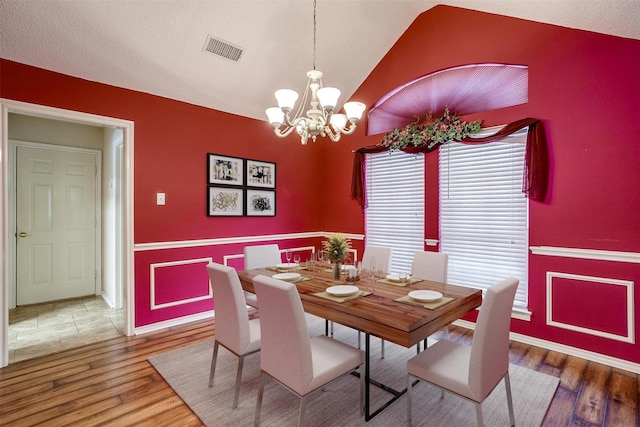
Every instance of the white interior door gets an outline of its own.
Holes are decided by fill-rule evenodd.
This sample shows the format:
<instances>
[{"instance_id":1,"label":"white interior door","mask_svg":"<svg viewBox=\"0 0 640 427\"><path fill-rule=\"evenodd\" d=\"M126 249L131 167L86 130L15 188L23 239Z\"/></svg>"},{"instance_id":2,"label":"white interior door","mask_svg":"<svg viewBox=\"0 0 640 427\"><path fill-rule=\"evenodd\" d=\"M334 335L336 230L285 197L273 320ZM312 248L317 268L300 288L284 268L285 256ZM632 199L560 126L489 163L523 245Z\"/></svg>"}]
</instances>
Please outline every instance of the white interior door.
<instances>
[{"instance_id":1,"label":"white interior door","mask_svg":"<svg viewBox=\"0 0 640 427\"><path fill-rule=\"evenodd\" d=\"M16 181L17 187L16 200L17 254L16 267L17 305L22 305L96 294L96 251L97 203L96 199L97 155L92 153L18 146L16 153Z\"/></svg>"}]
</instances>

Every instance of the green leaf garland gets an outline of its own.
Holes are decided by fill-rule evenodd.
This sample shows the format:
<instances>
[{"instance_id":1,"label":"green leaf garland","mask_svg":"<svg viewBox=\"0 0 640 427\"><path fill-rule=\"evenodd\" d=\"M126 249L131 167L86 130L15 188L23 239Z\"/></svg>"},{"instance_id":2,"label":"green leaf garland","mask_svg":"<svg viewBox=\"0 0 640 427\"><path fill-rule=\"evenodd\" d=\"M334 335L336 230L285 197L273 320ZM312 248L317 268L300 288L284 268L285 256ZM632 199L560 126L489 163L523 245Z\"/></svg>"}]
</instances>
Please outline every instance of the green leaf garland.
<instances>
[{"instance_id":1,"label":"green leaf garland","mask_svg":"<svg viewBox=\"0 0 640 427\"><path fill-rule=\"evenodd\" d=\"M428 114L425 123L418 123L416 122L409 124L403 128L397 128L385 135L380 145L387 147L390 151L399 150L412 146L417 147L422 145L426 145L431 148L438 144L443 144L449 141L460 141L468 136L481 130L481 119L470 123L460 119L455 113L450 112L446 107L443 116L433 120L431 114Z\"/></svg>"}]
</instances>

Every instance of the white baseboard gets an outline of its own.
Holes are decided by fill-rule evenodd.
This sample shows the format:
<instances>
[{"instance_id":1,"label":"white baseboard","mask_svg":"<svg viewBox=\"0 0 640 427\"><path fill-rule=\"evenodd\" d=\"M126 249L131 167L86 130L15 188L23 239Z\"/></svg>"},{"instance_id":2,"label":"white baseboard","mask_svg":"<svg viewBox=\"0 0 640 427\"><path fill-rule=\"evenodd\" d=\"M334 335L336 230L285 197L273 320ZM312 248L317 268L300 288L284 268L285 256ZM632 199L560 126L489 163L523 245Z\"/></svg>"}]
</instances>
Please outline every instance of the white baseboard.
<instances>
[{"instance_id":1,"label":"white baseboard","mask_svg":"<svg viewBox=\"0 0 640 427\"><path fill-rule=\"evenodd\" d=\"M115 307L115 303L113 299L110 294L109 294L104 291L102 291L102 293L100 295L105 302L109 305L109 307L113 308Z\"/></svg>"},{"instance_id":2,"label":"white baseboard","mask_svg":"<svg viewBox=\"0 0 640 427\"><path fill-rule=\"evenodd\" d=\"M592 361L638 374L640 374L640 364L565 345L524 335L518 333L510 332L510 339L514 341L554 351ZM152 324L134 329L134 335L140 335L157 331L163 329L183 325L191 322L213 318L215 313L213 310L205 312ZM457 320L452 324L471 330L475 330L475 323L463 320Z\"/></svg>"},{"instance_id":3,"label":"white baseboard","mask_svg":"<svg viewBox=\"0 0 640 427\"><path fill-rule=\"evenodd\" d=\"M593 352L537 338L532 337L517 333L510 332L510 339L514 341L543 348L549 350L554 351L592 361L638 374L640 374L640 364ZM463 320L457 320L452 324L465 328L475 330L475 323Z\"/></svg>"}]
</instances>

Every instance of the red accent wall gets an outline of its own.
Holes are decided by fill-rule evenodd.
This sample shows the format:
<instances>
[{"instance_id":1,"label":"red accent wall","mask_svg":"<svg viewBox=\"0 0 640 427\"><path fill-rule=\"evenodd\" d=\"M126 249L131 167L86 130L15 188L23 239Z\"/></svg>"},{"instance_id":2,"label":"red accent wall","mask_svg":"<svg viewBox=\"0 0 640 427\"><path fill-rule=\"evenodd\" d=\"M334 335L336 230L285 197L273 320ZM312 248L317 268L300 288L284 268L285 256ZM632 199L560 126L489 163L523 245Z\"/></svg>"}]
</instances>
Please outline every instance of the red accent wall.
<instances>
[{"instance_id":1,"label":"red accent wall","mask_svg":"<svg viewBox=\"0 0 640 427\"><path fill-rule=\"evenodd\" d=\"M566 28L447 6L437 6L418 16L364 81L352 97L370 106L391 90L422 75L455 66L477 63L523 64L529 66L529 103L471 115L467 119L482 119L484 126L500 125L525 117L535 117L543 121L551 158L550 188L545 202L530 202L530 245L640 253L640 146L638 142L640 101L640 41ZM584 287L571 299L559 294L552 304L546 297L547 272L556 272L634 282L633 304L636 310L640 307L640 266L635 263L529 255L529 309L534 313L530 322L513 320L512 331L634 362L640 362L640 346L597 336L591 331L621 332L625 330L626 299L617 287L612 299L602 299L600 292L612 287L603 284ZM380 142L382 135L365 136L363 131L355 135L325 150L339 173L327 177L328 187L337 187L350 178L351 150ZM362 233L365 227L358 205L336 191L333 204L323 209L326 228ZM438 239L438 201L437 152L426 155L425 188L426 210L425 238ZM574 326L588 328L587 333L547 325L546 314L548 302L556 317ZM640 331L640 319L636 311L634 325ZM579 321L581 315L590 318Z\"/></svg>"},{"instance_id":2,"label":"red accent wall","mask_svg":"<svg viewBox=\"0 0 640 427\"><path fill-rule=\"evenodd\" d=\"M419 15L351 97L372 106L383 94L405 82L434 71L465 64L490 62L527 65L529 69L529 103L469 116L468 120L483 119L485 126L504 124L530 115L543 121L551 155L550 191L545 201L530 204L530 245L633 252L640 253L640 166L638 111L640 107L640 41L587 32L447 6L437 6ZM0 97L135 121L135 243L140 243L313 231L365 232L360 207L349 196L354 148L378 143L382 135L364 136L365 122L356 133L335 145L324 141L303 147L294 138L279 140L266 123L155 96L87 81L0 59ZM513 320L512 331L638 363L640 363L640 346L545 324L547 272L557 272L634 282L634 308L640 303L640 269L636 263L598 261L531 255L529 275L531 322ZM273 218L206 218L206 152L277 162L277 216ZM149 310L149 266L153 263L211 256L220 263L224 254L241 253L240 245L138 252L135 259L136 327L212 309L211 300L154 311ZM574 297L582 301L573 308L565 288L556 288L557 298L552 308L555 317L569 323L617 333L626 329L618 313L626 298L615 291L614 303L602 300L603 287L596 286ZM437 153L426 158L426 238L438 239ZM196 295L189 280L203 281L190 272L184 280L185 293L165 292L165 300ZM167 206L155 206L155 192L167 193ZM580 321L581 313L593 310L592 319ZM282 248L302 242L278 242ZM634 329L640 329L637 315Z\"/></svg>"}]
</instances>

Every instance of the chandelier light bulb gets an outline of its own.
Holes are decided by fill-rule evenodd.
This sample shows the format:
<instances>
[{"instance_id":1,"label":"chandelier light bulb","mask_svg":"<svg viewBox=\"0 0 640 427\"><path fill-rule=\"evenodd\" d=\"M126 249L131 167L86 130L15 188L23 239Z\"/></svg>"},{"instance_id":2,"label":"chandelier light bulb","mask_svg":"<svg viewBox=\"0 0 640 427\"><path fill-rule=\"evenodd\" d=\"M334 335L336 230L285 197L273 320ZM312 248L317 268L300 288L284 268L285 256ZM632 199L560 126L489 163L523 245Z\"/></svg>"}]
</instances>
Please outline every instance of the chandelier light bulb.
<instances>
[{"instance_id":1,"label":"chandelier light bulb","mask_svg":"<svg viewBox=\"0 0 640 427\"><path fill-rule=\"evenodd\" d=\"M346 102L343 107L349 120L351 120L357 123L361 118L363 114L366 107L364 103L358 102Z\"/></svg>"},{"instance_id":2,"label":"chandelier light bulb","mask_svg":"<svg viewBox=\"0 0 640 427\"><path fill-rule=\"evenodd\" d=\"M275 126L280 127L284 122L284 118L285 114L284 113L279 107L271 107L267 109L266 108L265 112L267 116L270 123Z\"/></svg>"},{"instance_id":3,"label":"chandelier light bulb","mask_svg":"<svg viewBox=\"0 0 640 427\"><path fill-rule=\"evenodd\" d=\"M293 90L289 89L280 89L275 92L275 96L278 102L278 105L281 109L286 110L284 109L292 110L299 96L297 92Z\"/></svg>"},{"instance_id":4,"label":"chandelier light bulb","mask_svg":"<svg viewBox=\"0 0 640 427\"><path fill-rule=\"evenodd\" d=\"M347 121L347 116L344 114L333 114L330 119L330 123L331 125L337 132L341 132L345 129Z\"/></svg>"},{"instance_id":5,"label":"chandelier light bulb","mask_svg":"<svg viewBox=\"0 0 640 427\"><path fill-rule=\"evenodd\" d=\"M339 89L331 87L321 87L317 92L317 96L321 106L326 109L332 110L336 105L339 97L341 93Z\"/></svg>"}]
</instances>

